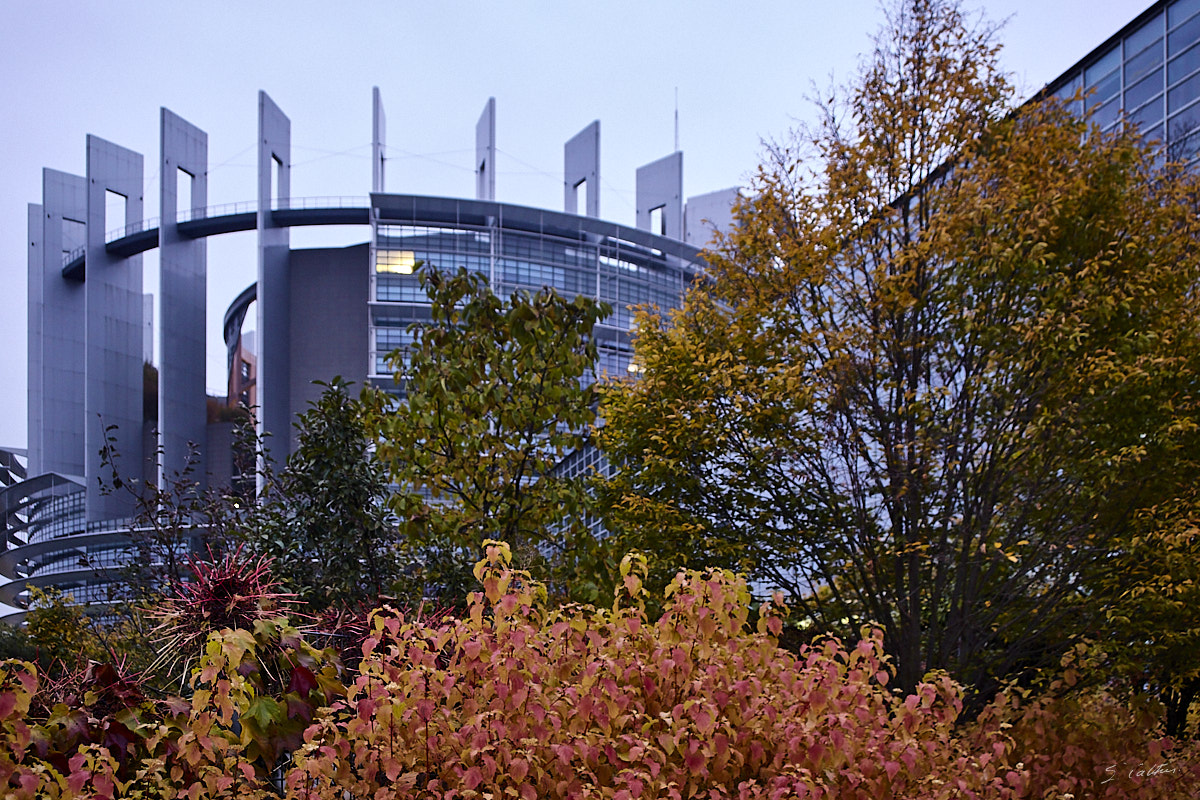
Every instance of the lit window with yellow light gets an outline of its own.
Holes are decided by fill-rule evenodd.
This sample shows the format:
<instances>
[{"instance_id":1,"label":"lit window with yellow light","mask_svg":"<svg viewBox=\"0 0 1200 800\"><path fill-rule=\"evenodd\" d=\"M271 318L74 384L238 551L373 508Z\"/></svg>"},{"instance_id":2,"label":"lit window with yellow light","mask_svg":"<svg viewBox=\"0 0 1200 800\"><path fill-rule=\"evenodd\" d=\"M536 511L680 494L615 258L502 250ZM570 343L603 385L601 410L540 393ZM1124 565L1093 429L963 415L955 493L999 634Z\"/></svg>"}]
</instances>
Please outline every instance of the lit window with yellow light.
<instances>
[{"instance_id":1,"label":"lit window with yellow light","mask_svg":"<svg viewBox=\"0 0 1200 800\"><path fill-rule=\"evenodd\" d=\"M407 275L413 273L416 263L414 252L407 250L378 250L376 258L376 272L381 273L403 274Z\"/></svg>"}]
</instances>

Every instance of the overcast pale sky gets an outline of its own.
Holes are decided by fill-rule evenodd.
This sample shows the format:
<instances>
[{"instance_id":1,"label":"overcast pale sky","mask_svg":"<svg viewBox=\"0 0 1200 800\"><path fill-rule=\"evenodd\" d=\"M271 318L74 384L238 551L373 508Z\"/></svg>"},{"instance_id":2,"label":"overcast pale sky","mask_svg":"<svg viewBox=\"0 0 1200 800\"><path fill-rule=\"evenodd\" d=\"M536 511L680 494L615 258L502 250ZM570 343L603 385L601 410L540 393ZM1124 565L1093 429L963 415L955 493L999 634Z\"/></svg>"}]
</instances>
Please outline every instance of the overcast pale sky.
<instances>
[{"instance_id":1,"label":"overcast pale sky","mask_svg":"<svg viewBox=\"0 0 1200 800\"><path fill-rule=\"evenodd\" d=\"M489 95L497 98L497 200L558 209L562 202L562 144L595 118L601 120L602 217L632 225L635 168L673 151L676 90L686 196L744 184L758 162L763 139L779 139L811 113L805 98L812 87L850 80L882 17L874 0L695 0L383 2L83 2L7 0L0 10L0 311L0 446L26 446L26 204L40 202L42 166L83 175L86 134L91 133L142 153L146 160L145 215L157 216L158 108L163 105L209 133L209 204L249 201L253 194L257 91L263 88L292 120L292 196L366 195L370 188L371 88L379 85L388 117L388 191L473 197L474 125ZM1067 68L1149 5L1149 0L998 0L965 4L1007 24L1000 33L1002 60L1024 97ZM209 238L208 383L211 393L223 393L224 361L219 325L226 306L255 276L253 232ZM292 247L344 244L366 240L365 228L336 231L295 229ZM147 291L156 285L157 259L145 256Z\"/></svg>"}]
</instances>

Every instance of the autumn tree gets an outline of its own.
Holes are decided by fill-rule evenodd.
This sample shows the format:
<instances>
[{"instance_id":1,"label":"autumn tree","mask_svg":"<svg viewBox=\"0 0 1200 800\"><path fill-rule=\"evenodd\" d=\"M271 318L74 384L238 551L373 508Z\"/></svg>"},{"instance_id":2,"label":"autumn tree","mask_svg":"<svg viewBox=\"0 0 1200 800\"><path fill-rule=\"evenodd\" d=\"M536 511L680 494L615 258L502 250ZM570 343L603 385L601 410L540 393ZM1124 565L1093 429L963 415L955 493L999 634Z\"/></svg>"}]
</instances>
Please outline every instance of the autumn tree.
<instances>
[{"instance_id":1,"label":"autumn tree","mask_svg":"<svg viewBox=\"0 0 1200 800\"><path fill-rule=\"evenodd\" d=\"M1166 733L1176 737L1200 735L1197 722L1188 716L1200 695L1200 618L1200 508L1195 487L1152 507L1139 509L1133 523L1111 555L1099 563L1087 583L1093 600L1106 614L1103 642L1111 662L1106 672L1159 699L1165 707Z\"/></svg>"},{"instance_id":2,"label":"autumn tree","mask_svg":"<svg viewBox=\"0 0 1200 800\"><path fill-rule=\"evenodd\" d=\"M548 287L537 292L517 291L506 300L497 296L476 272L445 273L426 266L419 276L430 300L430 320L412 325L413 345L389 356L403 399L377 408L372 425L380 456L398 490L391 507L400 518L414 592L460 601L473 584L471 569L486 538L508 541L521 564L561 588L563 577L589 548L582 522L586 494L582 478L562 469L563 459L585 447L595 415L594 373L597 355L592 329L610 311L606 305L581 295L567 299Z\"/></svg>"},{"instance_id":3,"label":"autumn tree","mask_svg":"<svg viewBox=\"0 0 1200 800\"><path fill-rule=\"evenodd\" d=\"M602 488L617 551L634 547L658 553L659 582L680 566L728 565L747 570L757 586L787 589L807 631L852 635L864 621L882 625L900 685L910 691L929 668L945 668L987 698L1002 680L1056 659L1073 636L1105 637L1110 621L1093 580L1126 552L1141 511L1178 498L1197 478L1200 372L1196 182L1162 160L1132 131L1103 134L1051 103L1013 109L989 27L970 24L953 0L907 0L894 9L855 85L824 105L820 126L770 150L730 232L708 257L712 272L675 314L643 313L638 324L639 379L603 387L604 448L621 471Z\"/></svg>"}]
</instances>

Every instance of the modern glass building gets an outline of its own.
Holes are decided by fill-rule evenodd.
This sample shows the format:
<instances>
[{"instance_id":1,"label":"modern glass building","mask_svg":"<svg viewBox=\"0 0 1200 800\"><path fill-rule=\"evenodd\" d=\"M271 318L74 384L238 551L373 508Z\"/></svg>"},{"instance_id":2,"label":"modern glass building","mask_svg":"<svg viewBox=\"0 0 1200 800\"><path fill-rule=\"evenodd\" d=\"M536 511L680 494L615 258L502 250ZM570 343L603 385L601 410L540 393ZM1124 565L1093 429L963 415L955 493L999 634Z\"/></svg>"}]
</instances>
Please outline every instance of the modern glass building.
<instances>
[{"instance_id":1,"label":"modern glass building","mask_svg":"<svg viewBox=\"0 0 1200 800\"><path fill-rule=\"evenodd\" d=\"M488 101L475 129L476 196L470 199L391 194L384 190L384 113L375 91L371 194L353 198L299 198L290 196L291 121L263 92L258 101L258 194L252 201L213 207L208 200L207 135L164 108L161 119L159 218L147 221L142 213L143 157L89 135L87 176L44 170L42 200L29 206L29 438L26 473L0 486L0 573L11 581L0 587L0 602L22 605L29 586L57 586L88 602L105 601L109 577L131 558L129 533L135 522L131 498L99 490L106 467L98 454L111 426L125 472L159 484L184 468L193 446L198 447L197 478L219 486L233 478L229 424L212 420L205 394L205 243L210 236L254 230L257 238L256 280L230 304L223 323L229 370L229 398L257 400L259 428L275 434L274 457L286 457L292 421L334 376L395 389L385 355L409 342L408 326L430 314L414 270L418 262L483 273L498 294L550 286L569 296L584 294L609 303L615 311L596 330L601 372L624 375L631 365L631 306L648 302L671 309L704 267L700 250L713 228L727 224L735 189L686 199L682 195L682 154L676 152L637 170L636 224L631 228L600 219L599 122L591 124L564 145L563 210L522 207L495 200L495 101ZM1200 0L1155 2L1043 90L1066 99L1082 93L1075 110L1091 109L1103 129L1131 123L1187 161L1200 157ZM160 253L160 292L156 302L160 361L151 387L145 365L147 308L142 294L140 254L154 248ZM362 225L363 241L351 247L292 249L288 231L300 226ZM597 452L574 453L560 467L573 474L601 466ZM106 219L110 193L125 198L123 219ZM251 310L257 316L253 345L241 332Z\"/></svg>"},{"instance_id":2,"label":"modern glass building","mask_svg":"<svg viewBox=\"0 0 1200 800\"><path fill-rule=\"evenodd\" d=\"M438 221L427 197L373 196L376 217L370 314L371 340L370 379L385 389L393 380L385 362L388 353L411 343L408 325L428 319L427 301L413 266L419 262L450 270L462 268L482 274L500 297L520 289L536 290L548 285L567 297L583 294L610 304L614 312L595 329L601 373L625 375L633 357L629 334L634 306L648 304L673 309L701 268L698 250L682 242L583 216L472 200L435 200L440 210L451 211L455 219Z\"/></svg>"},{"instance_id":3,"label":"modern glass building","mask_svg":"<svg viewBox=\"0 0 1200 800\"><path fill-rule=\"evenodd\" d=\"M683 201L681 152L644 166L637 172L637 227L622 226L599 218L599 122L591 124L564 146L564 211L510 205L495 200L495 102L489 99L476 129L477 197L470 199L391 194L384 192L384 110L377 90L374 97L372 193L356 198L297 198L290 196L290 121L265 93L258 96L259 194L255 201L213 206L207 200L207 136L164 108L161 119L159 219L142 220L143 156L89 135L86 177L45 170L42 201L29 212L29 476L0 489L3 520L0 602L21 606L28 601L28 587L56 586L82 602L107 603L113 580L134 555L130 537L138 524L135 495L101 488L110 471L98 448L110 441L124 476L163 486L186 468L200 485L228 485L234 478L231 425L213 412L205 391L205 242L209 237L239 231L257 232L257 279L229 304L223 326L229 370L227 404L256 399L259 431L271 434L272 457L281 463L293 445L293 421L335 376L398 392L385 356L410 342L409 325L429 319L428 303L415 271L418 263L481 273L499 295L549 286L569 297L581 294L609 303L614 312L596 327L600 373L623 376L631 365L631 306L646 303L673 308L704 268L699 245L729 220L736 189ZM361 225L364 242L348 247L292 249L288 231L298 227ZM159 251L160 277L157 329L161 363L149 365L153 350L144 339L151 307L141 295L141 252ZM595 453L576 453L561 466L568 471L596 466ZM106 219L114 192L126 199L124 219ZM243 323L252 309L257 321L253 337L242 336Z\"/></svg>"},{"instance_id":4,"label":"modern glass building","mask_svg":"<svg viewBox=\"0 0 1200 800\"><path fill-rule=\"evenodd\" d=\"M1135 125L1148 139L1163 142L1170 157L1191 162L1200 154L1200 51L1200 0L1164 0L1153 5L1048 85L1046 92L1068 101L1080 92L1084 99L1074 101L1076 111L1092 110L1094 122L1104 130L1112 130L1122 124Z\"/></svg>"}]
</instances>

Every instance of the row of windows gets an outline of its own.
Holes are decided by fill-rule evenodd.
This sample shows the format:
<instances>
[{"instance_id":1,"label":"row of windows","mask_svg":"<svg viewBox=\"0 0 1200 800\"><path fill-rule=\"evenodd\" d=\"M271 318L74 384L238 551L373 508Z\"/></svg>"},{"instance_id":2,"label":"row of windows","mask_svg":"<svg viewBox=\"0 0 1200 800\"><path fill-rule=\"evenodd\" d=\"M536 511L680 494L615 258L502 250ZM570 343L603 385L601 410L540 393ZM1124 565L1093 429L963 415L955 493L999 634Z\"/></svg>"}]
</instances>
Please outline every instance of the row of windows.
<instances>
[{"instance_id":1,"label":"row of windows","mask_svg":"<svg viewBox=\"0 0 1200 800\"><path fill-rule=\"evenodd\" d=\"M678 303L685 286L679 274L642 271L631 273L609 266L598 273L500 257L496 262L498 283L496 293L505 294L516 288L535 289L547 285L569 296L580 294L595 296L617 308L649 303L671 308ZM427 297L415 274L376 272L376 301L424 303ZM454 256L448 260L443 254L427 254L426 262L444 267L448 265L486 273L487 265L481 260L468 256Z\"/></svg>"},{"instance_id":2,"label":"row of windows","mask_svg":"<svg viewBox=\"0 0 1200 800\"><path fill-rule=\"evenodd\" d=\"M388 362L389 355L396 350L404 351L412 346L415 338L413 333L405 327L376 327L375 332L375 374L385 375L393 372L392 367Z\"/></svg>"},{"instance_id":3,"label":"row of windows","mask_svg":"<svg viewBox=\"0 0 1200 800\"><path fill-rule=\"evenodd\" d=\"M36 510L30 511L25 542L30 543L59 538L80 532L84 527L84 515L85 493L81 491L37 501Z\"/></svg>"},{"instance_id":4,"label":"row of windows","mask_svg":"<svg viewBox=\"0 0 1200 800\"><path fill-rule=\"evenodd\" d=\"M459 253L491 253L491 232L452 228L406 225L379 225L376 232L376 243L382 249L433 249L444 252Z\"/></svg>"},{"instance_id":5,"label":"row of windows","mask_svg":"<svg viewBox=\"0 0 1200 800\"><path fill-rule=\"evenodd\" d=\"M413 304L405 306L378 306L373 309L373 373L381 377L393 373L386 357L393 351L410 347L413 340L406 326L419 321L412 315L428 300L414 272L416 263L432 264L445 269L467 268L494 278L494 290L503 297L518 289L534 290L548 285L568 297L580 294L597 298L612 306L613 313L597 331L597 373L583 378L589 382L602 376L619 377L629 375L633 352L626 333L633 323L632 306L652 304L664 309L677 307L690 278L679 266L669 262L661 252L612 238L592 243L504 230L481 231L406 225L379 225L376 235L375 299L380 302ZM385 381L389 390L402 392L402 388Z\"/></svg>"},{"instance_id":6,"label":"row of windows","mask_svg":"<svg viewBox=\"0 0 1200 800\"><path fill-rule=\"evenodd\" d=\"M475 256L474 262L479 263L492 257L508 257L516 260L592 270L614 268L630 272L640 271L679 273L678 268L671 266L661 252L611 238L595 243L513 231L486 231L404 225L379 225L376 234L376 249L381 253L398 250L405 255L387 255L387 259L410 258L427 262L432 254L452 255L456 261L462 256ZM386 267L386 261L377 261L377 265ZM381 271L395 272L399 270L385 268Z\"/></svg>"},{"instance_id":7,"label":"row of windows","mask_svg":"<svg viewBox=\"0 0 1200 800\"><path fill-rule=\"evenodd\" d=\"M394 371L394 365L389 362L389 356L399 349L402 359L407 363L406 351L413 346L415 335L406 328L392 327L374 327L374 364L373 375L391 375ZM597 361L595 374L585 375L583 381L592 382L603 377L622 377L629 373L633 355L632 349L628 343L601 343L597 344Z\"/></svg>"},{"instance_id":8,"label":"row of windows","mask_svg":"<svg viewBox=\"0 0 1200 800\"><path fill-rule=\"evenodd\" d=\"M1104 130L1118 125L1123 111L1130 122L1150 139L1166 139L1176 157L1191 157L1188 143L1198 138L1189 135L1200 125L1200 107L1194 106L1200 94L1200 0L1179 0L1127 36L1061 87L1056 94L1066 100L1081 87L1087 96L1084 103L1093 110L1093 120Z\"/></svg>"}]
</instances>

